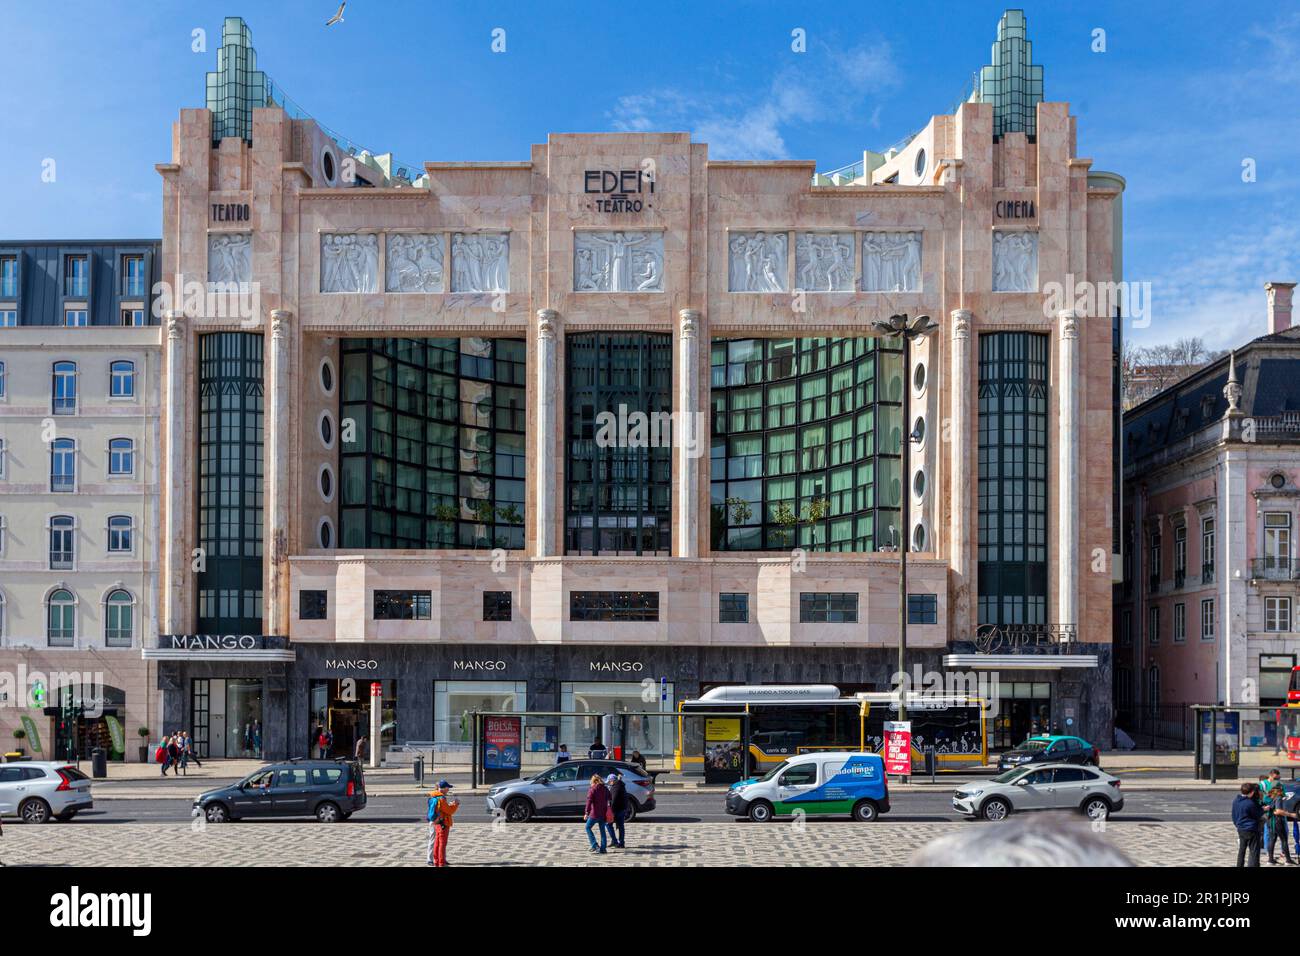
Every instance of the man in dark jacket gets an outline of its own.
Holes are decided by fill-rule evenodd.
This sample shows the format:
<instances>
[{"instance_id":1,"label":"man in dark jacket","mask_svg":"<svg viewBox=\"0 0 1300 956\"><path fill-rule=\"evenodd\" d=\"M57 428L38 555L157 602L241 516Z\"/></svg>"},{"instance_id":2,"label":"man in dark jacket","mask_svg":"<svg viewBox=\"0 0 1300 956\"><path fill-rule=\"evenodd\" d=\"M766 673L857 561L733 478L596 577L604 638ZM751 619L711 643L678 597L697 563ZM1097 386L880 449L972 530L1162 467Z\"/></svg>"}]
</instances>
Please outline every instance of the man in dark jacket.
<instances>
[{"instance_id":1,"label":"man in dark jacket","mask_svg":"<svg viewBox=\"0 0 1300 956\"><path fill-rule=\"evenodd\" d=\"M608 825L610 838L613 846L620 849L625 848L625 821L629 798L621 775L615 774L610 774L606 781L610 796L610 803L614 818L614 822Z\"/></svg>"},{"instance_id":2,"label":"man in dark jacket","mask_svg":"<svg viewBox=\"0 0 1300 956\"><path fill-rule=\"evenodd\" d=\"M1239 840L1237 866L1259 867L1264 811L1256 799L1257 785L1252 783L1242 783L1238 797L1233 801L1232 816Z\"/></svg>"}]
</instances>

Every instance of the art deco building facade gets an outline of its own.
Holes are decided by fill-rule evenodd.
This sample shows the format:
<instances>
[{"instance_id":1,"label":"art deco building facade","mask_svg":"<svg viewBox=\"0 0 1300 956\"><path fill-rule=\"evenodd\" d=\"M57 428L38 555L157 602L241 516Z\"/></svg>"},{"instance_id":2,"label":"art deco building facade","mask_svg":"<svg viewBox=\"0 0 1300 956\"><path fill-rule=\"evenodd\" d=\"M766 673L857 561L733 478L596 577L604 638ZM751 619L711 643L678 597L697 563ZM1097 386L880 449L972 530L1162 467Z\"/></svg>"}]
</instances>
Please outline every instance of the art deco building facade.
<instances>
[{"instance_id":1,"label":"art deco building facade","mask_svg":"<svg viewBox=\"0 0 1300 956\"><path fill-rule=\"evenodd\" d=\"M1112 318L1044 308L1047 284L1116 279L1121 181L1076 155L1075 118L1020 77L1030 53L1013 16L983 88L953 114L936 116L901 149L828 180L809 161L721 162L685 133L555 134L514 162L408 165L345 150L314 123L277 107L240 21L230 21L207 109L182 109L163 176L162 272L176 283L220 283L242 302L222 315L177 306L165 314L162 637L144 653L157 663L166 724L191 727L208 752L304 753L314 723L328 721L344 746L365 714L347 682L383 682L387 740L462 740L464 711L667 708L718 683L834 683L846 691L890 688L898 623L898 543L909 548L910 660L927 671L999 670L1018 734L1040 719L1109 739L1113 392ZM932 315L940 331L914 347L911 366L871 325L896 313ZM911 474L899 474L902 435L913 436ZM912 491L908 514L899 514L903 481ZM226 94L261 89L256 104Z\"/></svg>"}]
</instances>

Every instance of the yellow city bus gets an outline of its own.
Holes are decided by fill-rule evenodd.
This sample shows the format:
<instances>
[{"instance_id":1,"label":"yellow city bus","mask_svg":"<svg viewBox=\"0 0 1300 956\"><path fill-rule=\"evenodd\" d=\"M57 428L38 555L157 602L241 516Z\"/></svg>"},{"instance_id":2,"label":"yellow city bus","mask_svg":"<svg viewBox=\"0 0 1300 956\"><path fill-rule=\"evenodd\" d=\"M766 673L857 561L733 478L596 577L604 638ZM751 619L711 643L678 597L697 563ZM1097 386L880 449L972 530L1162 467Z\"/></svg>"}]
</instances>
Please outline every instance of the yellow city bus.
<instances>
[{"instance_id":1,"label":"yellow city bus","mask_svg":"<svg viewBox=\"0 0 1300 956\"><path fill-rule=\"evenodd\" d=\"M835 685L762 685L717 687L696 699L679 703L676 767L679 771L704 770L713 776L743 773L741 754L742 715L749 718L749 772L768 769L790 756L823 750L883 751L884 723L897 717L897 695L887 692L842 695ZM987 705L983 699L961 695L908 694L908 717L912 726L912 756L914 764L922 764L926 747L935 746L938 769L988 764ZM691 713L712 715L690 720ZM735 718L716 716L735 713Z\"/></svg>"}]
</instances>

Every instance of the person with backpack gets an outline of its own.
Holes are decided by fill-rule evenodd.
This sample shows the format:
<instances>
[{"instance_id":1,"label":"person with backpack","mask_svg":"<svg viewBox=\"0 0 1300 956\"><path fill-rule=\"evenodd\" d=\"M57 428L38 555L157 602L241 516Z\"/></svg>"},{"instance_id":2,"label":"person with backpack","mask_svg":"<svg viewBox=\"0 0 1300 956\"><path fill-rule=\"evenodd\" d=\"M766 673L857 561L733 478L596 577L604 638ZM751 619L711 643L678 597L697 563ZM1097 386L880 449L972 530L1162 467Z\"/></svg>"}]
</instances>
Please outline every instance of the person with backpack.
<instances>
[{"instance_id":1,"label":"person with backpack","mask_svg":"<svg viewBox=\"0 0 1300 956\"><path fill-rule=\"evenodd\" d=\"M428 832L427 866L447 867L446 855L447 844L453 816L459 807L459 801L450 795L451 785L447 780L440 780L436 789L429 794L427 810Z\"/></svg>"}]
</instances>

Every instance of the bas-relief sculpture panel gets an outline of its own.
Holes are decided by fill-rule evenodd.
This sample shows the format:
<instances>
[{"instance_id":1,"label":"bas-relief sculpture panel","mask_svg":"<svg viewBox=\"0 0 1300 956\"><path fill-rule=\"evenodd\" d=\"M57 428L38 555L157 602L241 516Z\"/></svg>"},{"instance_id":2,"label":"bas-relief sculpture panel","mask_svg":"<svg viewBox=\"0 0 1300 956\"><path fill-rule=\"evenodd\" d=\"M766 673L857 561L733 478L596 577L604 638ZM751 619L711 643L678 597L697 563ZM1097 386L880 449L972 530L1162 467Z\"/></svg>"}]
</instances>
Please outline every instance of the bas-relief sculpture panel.
<instances>
[{"instance_id":1,"label":"bas-relief sculpture panel","mask_svg":"<svg viewBox=\"0 0 1300 956\"><path fill-rule=\"evenodd\" d=\"M321 293L372 293L378 291L378 271L379 249L378 236L373 234L321 234Z\"/></svg>"},{"instance_id":2,"label":"bas-relief sculpture panel","mask_svg":"<svg viewBox=\"0 0 1300 956\"><path fill-rule=\"evenodd\" d=\"M1038 290L1038 233L1029 231L1013 231L1003 232L995 230L993 234L993 292L1033 292Z\"/></svg>"},{"instance_id":3,"label":"bas-relief sculpture panel","mask_svg":"<svg viewBox=\"0 0 1300 956\"><path fill-rule=\"evenodd\" d=\"M728 239L729 253L729 292L788 292L788 241L785 233L758 232L731 232Z\"/></svg>"},{"instance_id":4,"label":"bas-relief sculpture panel","mask_svg":"<svg viewBox=\"0 0 1300 956\"><path fill-rule=\"evenodd\" d=\"M509 292L509 233L455 233L452 237L451 259L452 275L451 293L493 292Z\"/></svg>"},{"instance_id":5,"label":"bas-relief sculpture panel","mask_svg":"<svg viewBox=\"0 0 1300 956\"><path fill-rule=\"evenodd\" d=\"M862 292L912 292L921 290L921 257L922 251L921 232L867 232L862 235L863 265Z\"/></svg>"},{"instance_id":6,"label":"bas-relief sculpture panel","mask_svg":"<svg viewBox=\"0 0 1300 956\"><path fill-rule=\"evenodd\" d=\"M386 277L386 292L440 293L444 291L444 261L443 236L435 234L389 234L386 239L385 265Z\"/></svg>"},{"instance_id":7,"label":"bas-relief sculpture panel","mask_svg":"<svg viewBox=\"0 0 1300 956\"><path fill-rule=\"evenodd\" d=\"M664 240L662 232L618 231L596 232L574 232L574 292L663 292Z\"/></svg>"},{"instance_id":8,"label":"bas-relief sculpture panel","mask_svg":"<svg viewBox=\"0 0 1300 956\"><path fill-rule=\"evenodd\" d=\"M251 283L251 233L211 233L208 237L208 282L213 283Z\"/></svg>"},{"instance_id":9,"label":"bas-relief sculpture panel","mask_svg":"<svg viewBox=\"0 0 1300 956\"><path fill-rule=\"evenodd\" d=\"M854 237L852 233L824 233L804 232L796 234L796 287L805 291L852 291L855 273L854 254Z\"/></svg>"}]
</instances>

